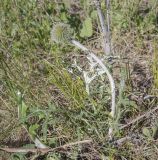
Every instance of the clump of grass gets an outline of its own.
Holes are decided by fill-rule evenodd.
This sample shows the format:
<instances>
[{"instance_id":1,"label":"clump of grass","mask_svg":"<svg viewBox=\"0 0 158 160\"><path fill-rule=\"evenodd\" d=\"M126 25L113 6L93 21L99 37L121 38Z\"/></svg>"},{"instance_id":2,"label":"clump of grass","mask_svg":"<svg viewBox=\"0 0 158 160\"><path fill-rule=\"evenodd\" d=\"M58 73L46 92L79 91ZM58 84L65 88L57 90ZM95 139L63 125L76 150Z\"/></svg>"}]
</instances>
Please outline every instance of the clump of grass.
<instances>
[{"instance_id":1,"label":"clump of grass","mask_svg":"<svg viewBox=\"0 0 158 160\"><path fill-rule=\"evenodd\" d=\"M58 65L58 67L54 65L53 65L47 61L46 64L47 62L49 73L49 78L50 82L54 84L57 88L59 88L62 93L63 93L66 98L70 100L70 109L71 107L75 109L79 108L83 108L85 105L86 100L88 100L89 99L87 93L86 93L83 81L78 77L76 77L72 78L71 74L65 69Z\"/></svg>"}]
</instances>

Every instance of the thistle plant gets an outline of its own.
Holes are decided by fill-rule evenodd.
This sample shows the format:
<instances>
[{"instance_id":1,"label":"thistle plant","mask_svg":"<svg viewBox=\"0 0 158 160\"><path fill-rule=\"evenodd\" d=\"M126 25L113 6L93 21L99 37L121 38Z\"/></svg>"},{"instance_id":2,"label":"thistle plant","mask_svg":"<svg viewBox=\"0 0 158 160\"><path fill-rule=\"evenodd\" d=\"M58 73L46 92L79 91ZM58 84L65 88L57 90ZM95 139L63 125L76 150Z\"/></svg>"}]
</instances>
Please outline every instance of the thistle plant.
<instances>
[{"instance_id":1,"label":"thistle plant","mask_svg":"<svg viewBox=\"0 0 158 160\"><path fill-rule=\"evenodd\" d=\"M54 25L53 29L51 31L51 40L57 43L63 43L61 42L65 43L69 41L70 41L71 38L73 34L73 31L70 27L70 25L62 23L56 23L58 24Z\"/></svg>"},{"instance_id":2,"label":"thistle plant","mask_svg":"<svg viewBox=\"0 0 158 160\"><path fill-rule=\"evenodd\" d=\"M68 42L72 44L86 53L86 56L89 62L88 61L90 68L89 70L92 71L92 69L94 74L92 75L88 72L81 69L79 70L82 71L84 78L84 79L86 86L86 90L88 94L90 94L90 90L89 87L92 81L97 78L97 77L103 75L105 72L107 76L108 77L111 89L111 110L110 114L113 120L115 117L116 106L115 103L115 85L114 80L108 69L99 57L95 56L97 55L91 51L84 46L79 42L71 38L73 36L71 28L66 24L63 24L59 23L61 24L57 24L52 28L51 35L51 40L56 42L57 43L64 43ZM111 123L110 122L109 133L109 138L112 139L113 132L113 128ZM78 68L80 68L79 66Z\"/></svg>"}]
</instances>

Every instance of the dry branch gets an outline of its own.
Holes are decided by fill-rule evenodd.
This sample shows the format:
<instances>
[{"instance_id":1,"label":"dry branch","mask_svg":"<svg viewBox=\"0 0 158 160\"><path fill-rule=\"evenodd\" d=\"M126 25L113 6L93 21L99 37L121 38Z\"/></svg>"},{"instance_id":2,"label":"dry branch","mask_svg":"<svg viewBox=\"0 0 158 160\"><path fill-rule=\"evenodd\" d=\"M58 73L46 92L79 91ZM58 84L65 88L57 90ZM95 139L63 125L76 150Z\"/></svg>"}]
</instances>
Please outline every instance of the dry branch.
<instances>
[{"instance_id":1,"label":"dry branch","mask_svg":"<svg viewBox=\"0 0 158 160\"><path fill-rule=\"evenodd\" d=\"M76 145L87 144L92 143L92 140L82 140L84 141L80 141L67 144L54 148L36 148L38 149L34 148L30 149L18 148L0 148L0 150L1 150L11 153L29 153L27 152L36 153L41 153L46 154L46 153L60 150L65 149L72 146Z\"/></svg>"},{"instance_id":2,"label":"dry branch","mask_svg":"<svg viewBox=\"0 0 158 160\"><path fill-rule=\"evenodd\" d=\"M120 129L123 129L137 122L145 117L148 117L149 115L157 110L158 110L158 106L152 109L153 110L148 111L142 115L140 116L139 116L130 122L120 127Z\"/></svg>"}]
</instances>

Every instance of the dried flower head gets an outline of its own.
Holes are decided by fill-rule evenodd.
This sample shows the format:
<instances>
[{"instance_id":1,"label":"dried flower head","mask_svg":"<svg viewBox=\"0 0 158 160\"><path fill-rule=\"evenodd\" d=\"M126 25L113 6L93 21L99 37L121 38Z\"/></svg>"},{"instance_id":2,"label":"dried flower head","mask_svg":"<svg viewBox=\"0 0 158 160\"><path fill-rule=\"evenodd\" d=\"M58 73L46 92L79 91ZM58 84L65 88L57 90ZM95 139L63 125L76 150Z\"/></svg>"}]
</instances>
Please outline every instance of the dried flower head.
<instances>
[{"instance_id":1,"label":"dried flower head","mask_svg":"<svg viewBox=\"0 0 158 160\"><path fill-rule=\"evenodd\" d=\"M55 24L52 29L51 32L51 40L57 43L65 42L63 43L65 43L70 41L73 35L73 31L70 26L70 25L62 23L57 23L59 24Z\"/></svg>"}]
</instances>

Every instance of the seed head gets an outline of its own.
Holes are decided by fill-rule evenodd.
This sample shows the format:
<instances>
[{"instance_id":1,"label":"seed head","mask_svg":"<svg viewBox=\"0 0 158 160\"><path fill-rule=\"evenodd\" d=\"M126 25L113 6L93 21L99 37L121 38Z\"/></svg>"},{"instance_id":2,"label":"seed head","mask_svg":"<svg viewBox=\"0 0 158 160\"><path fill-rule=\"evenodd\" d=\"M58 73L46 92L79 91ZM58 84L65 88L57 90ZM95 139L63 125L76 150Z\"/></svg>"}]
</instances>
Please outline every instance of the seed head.
<instances>
[{"instance_id":1,"label":"seed head","mask_svg":"<svg viewBox=\"0 0 158 160\"><path fill-rule=\"evenodd\" d=\"M57 23L59 24L55 24L52 29L51 32L51 40L57 43L60 43L65 42L63 43L69 42L73 35L73 31L70 26L70 25L62 23Z\"/></svg>"}]
</instances>

